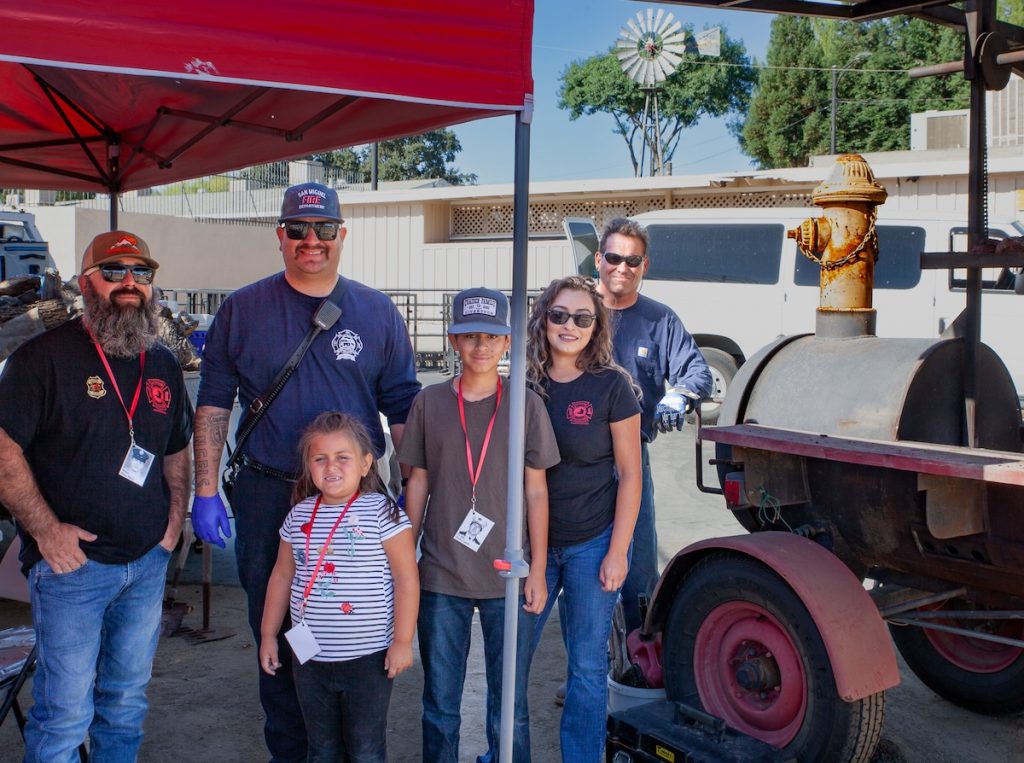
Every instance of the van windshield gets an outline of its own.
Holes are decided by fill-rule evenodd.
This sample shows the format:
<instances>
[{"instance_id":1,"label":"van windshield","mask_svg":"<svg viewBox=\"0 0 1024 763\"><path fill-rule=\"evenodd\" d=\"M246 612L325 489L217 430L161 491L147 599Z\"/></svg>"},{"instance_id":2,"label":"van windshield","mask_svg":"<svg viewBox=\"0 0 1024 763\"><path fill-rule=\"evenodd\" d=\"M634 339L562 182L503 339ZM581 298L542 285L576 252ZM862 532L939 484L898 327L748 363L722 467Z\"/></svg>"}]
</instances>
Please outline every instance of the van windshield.
<instances>
[{"instance_id":1,"label":"van windshield","mask_svg":"<svg viewBox=\"0 0 1024 763\"><path fill-rule=\"evenodd\" d=\"M921 275L920 256L924 250L925 240L925 229L920 227L876 225L879 242L879 258L874 270L874 289L912 289L919 283ZM819 287L820 279L820 266L806 257L798 254L795 260L794 281L796 285Z\"/></svg>"},{"instance_id":2,"label":"van windshield","mask_svg":"<svg viewBox=\"0 0 1024 763\"><path fill-rule=\"evenodd\" d=\"M785 228L780 223L760 224L650 224L647 229L650 240L650 267L646 278L665 280L759 284L776 284L779 280L781 254Z\"/></svg>"}]
</instances>

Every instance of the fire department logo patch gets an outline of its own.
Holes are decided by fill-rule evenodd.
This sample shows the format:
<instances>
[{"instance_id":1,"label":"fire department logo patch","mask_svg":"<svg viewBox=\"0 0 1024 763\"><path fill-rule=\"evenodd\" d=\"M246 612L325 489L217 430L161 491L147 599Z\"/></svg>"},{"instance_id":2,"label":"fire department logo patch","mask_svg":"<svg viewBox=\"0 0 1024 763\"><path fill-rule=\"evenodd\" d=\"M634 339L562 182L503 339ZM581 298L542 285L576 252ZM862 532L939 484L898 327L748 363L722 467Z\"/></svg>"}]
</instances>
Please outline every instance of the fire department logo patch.
<instances>
[{"instance_id":1,"label":"fire department logo patch","mask_svg":"<svg viewBox=\"0 0 1024 763\"><path fill-rule=\"evenodd\" d=\"M363 348L363 344L359 335L349 329L338 332L332 341L332 347L336 355L337 360L345 359L355 361L357 357L361 352Z\"/></svg>"},{"instance_id":2,"label":"fire department logo patch","mask_svg":"<svg viewBox=\"0 0 1024 763\"><path fill-rule=\"evenodd\" d=\"M147 398L155 413L165 414L168 412L171 402L171 392L166 382L161 379L148 379L146 383L146 390Z\"/></svg>"},{"instance_id":3,"label":"fire department logo patch","mask_svg":"<svg viewBox=\"0 0 1024 763\"><path fill-rule=\"evenodd\" d=\"M98 376L89 376L86 381L86 391L89 396L95 399L99 399L103 397L107 394L103 380Z\"/></svg>"},{"instance_id":4,"label":"fire department logo patch","mask_svg":"<svg viewBox=\"0 0 1024 763\"><path fill-rule=\"evenodd\" d=\"M586 401L571 402L566 411L566 417L570 424L585 426L589 424L593 416L593 407L591 402Z\"/></svg>"}]
</instances>

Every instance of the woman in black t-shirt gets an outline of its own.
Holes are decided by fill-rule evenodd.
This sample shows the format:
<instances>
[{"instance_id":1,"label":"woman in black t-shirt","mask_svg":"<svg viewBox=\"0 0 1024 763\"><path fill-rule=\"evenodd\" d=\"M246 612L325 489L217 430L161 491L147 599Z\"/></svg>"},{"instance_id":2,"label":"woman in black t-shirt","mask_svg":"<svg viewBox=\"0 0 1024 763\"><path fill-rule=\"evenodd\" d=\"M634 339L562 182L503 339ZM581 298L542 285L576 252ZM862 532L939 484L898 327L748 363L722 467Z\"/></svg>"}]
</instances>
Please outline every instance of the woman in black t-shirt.
<instances>
[{"instance_id":1,"label":"woman in black t-shirt","mask_svg":"<svg viewBox=\"0 0 1024 763\"><path fill-rule=\"evenodd\" d=\"M546 578L549 596L546 608L536 619L534 649L552 609L562 591L563 637L568 658L568 678L560 735L563 761L591 763L604 759L607 651L612 611L628 570L630 547L641 496L640 408L632 378L613 361L609 315L591 280L576 276L552 282L535 304L528 326L528 380L545 401L560 450L561 462L547 471L550 516Z\"/></svg>"}]
</instances>

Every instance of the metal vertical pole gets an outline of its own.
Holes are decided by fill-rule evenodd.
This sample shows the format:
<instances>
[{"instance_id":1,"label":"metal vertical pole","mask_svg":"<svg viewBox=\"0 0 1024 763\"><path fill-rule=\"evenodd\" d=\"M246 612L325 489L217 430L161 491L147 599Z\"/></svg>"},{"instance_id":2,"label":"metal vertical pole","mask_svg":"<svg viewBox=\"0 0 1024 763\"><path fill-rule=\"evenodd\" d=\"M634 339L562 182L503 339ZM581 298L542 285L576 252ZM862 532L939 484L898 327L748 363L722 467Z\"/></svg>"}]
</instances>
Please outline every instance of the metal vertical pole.
<instances>
[{"instance_id":1,"label":"metal vertical pole","mask_svg":"<svg viewBox=\"0 0 1024 763\"><path fill-rule=\"evenodd\" d=\"M500 761L512 761L516 686L515 681L516 669L520 579L526 575L523 551L523 515L525 443L526 338L529 171L531 100L525 111L516 113L514 189L511 320L512 338L510 357L508 488L505 559L512 564L506 580L500 738Z\"/></svg>"},{"instance_id":2,"label":"metal vertical pole","mask_svg":"<svg viewBox=\"0 0 1024 763\"><path fill-rule=\"evenodd\" d=\"M379 142L373 142L371 149L371 190L375 191L378 190L379 158Z\"/></svg>"},{"instance_id":3,"label":"metal vertical pole","mask_svg":"<svg viewBox=\"0 0 1024 763\"><path fill-rule=\"evenodd\" d=\"M830 126L830 154L836 155L836 133L837 123L836 119L837 103L837 94L838 72L836 65L832 65L831 69Z\"/></svg>"},{"instance_id":4,"label":"metal vertical pole","mask_svg":"<svg viewBox=\"0 0 1024 763\"><path fill-rule=\"evenodd\" d=\"M117 141L113 140L107 144L107 166L109 178L109 223L111 232L118 229L118 206L120 182L119 177L119 167L120 147Z\"/></svg>"},{"instance_id":5,"label":"metal vertical pole","mask_svg":"<svg viewBox=\"0 0 1024 763\"><path fill-rule=\"evenodd\" d=\"M989 31L994 19L994 0L971 0L967 3L965 54L965 75L970 84L968 211L968 247L972 248L987 237L987 138L985 126L985 101L986 89L983 75L977 58L978 48L983 33ZM976 420L978 347L980 343L981 317L980 305L981 295L981 268L969 267L967 271L965 321L963 380L966 424L965 443L968 447L977 447Z\"/></svg>"}]
</instances>

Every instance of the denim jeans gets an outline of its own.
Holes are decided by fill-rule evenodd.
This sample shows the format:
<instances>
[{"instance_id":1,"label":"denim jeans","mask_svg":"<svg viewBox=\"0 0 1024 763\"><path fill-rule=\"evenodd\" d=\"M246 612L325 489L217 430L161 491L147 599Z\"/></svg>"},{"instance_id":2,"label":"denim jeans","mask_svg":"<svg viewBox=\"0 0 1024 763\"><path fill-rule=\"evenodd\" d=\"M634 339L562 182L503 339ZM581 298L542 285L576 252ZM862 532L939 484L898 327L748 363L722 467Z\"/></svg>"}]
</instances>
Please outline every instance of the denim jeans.
<instances>
[{"instance_id":1,"label":"denim jeans","mask_svg":"<svg viewBox=\"0 0 1024 763\"><path fill-rule=\"evenodd\" d=\"M634 531L632 556L629 570L622 589L623 609L628 633L641 626L641 621L638 600L639 594L645 594L650 598L660 577L658 554L658 543L655 519L654 487L651 469L648 443L642 443L642 490L640 507Z\"/></svg>"},{"instance_id":2,"label":"denim jeans","mask_svg":"<svg viewBox=\"0 0 1024 763\"><path fill-rule=\"evenodd\" d=\"M103 564L90 560L72 572L57 575L44 559L30 569L29 582L38 660L32 689L34 704L29 712L25 732L25 763L78 763L78 746L89 736L91 762L96 763L128 763L135 760L143 737L143 723L148 707L145 690L151 677L152 663L158 639L165 579L170 552L158 545L137 560L123 564Z\"/></svg>"},{"instance_id":3,"label":"denim jeans","mask_svg":"<svg viewBox=\"0 0 1024 763\"><path fill-rule=\"evenodd\" d=\"M294 668L295 682L309 740L307 763L387 763L386 745L387 717L393 681L388 678L384 665L387 649L350 660L326 662L311 660Z\"/></svg>"},{"instance_id":4,"label":"denim jeans","mask_svg":"<svg viewBox=\"0 0 1024 763\"><path fill-rule=\"evenodd\" d=\"M504 598L473 599L422 591L418 619L418 637L424 676L422 730L423 761L434 763L459 763L460 709L470 644L473 610L479 610L484 649L487 686L485 719L488 751L477 758L478 763L495 763L499 757L499 747L504 636ZM525 671L517 684L513 763L530 763ZM517 655L524 658L534 631L531 627L534 617L523 613L520 599Z\"/></svg>"},{"instance_id":5,"label":"denim jeans","mask_svg":"<svg viewBox=\"0 0 1024 763\"><path fill-rule=\"evenodd\" d=\"M239 578L247 597L249 622L257 649L261 641L260 635L265 596L269 578L277 559L280 540L279 530L291 507L290 495L292 484L246 469L241 469L233 491L231 502L236 519L236 534L235 549ZM278 640L279 667L273 677L259 669L258 660L253 660L253 668L258 671L260 700L265 713L264 736L273 763L301 763L306 760L307 748L306 731L296 693L292 670L292 651L283 635L292 625L287 613Z\"/></svg>"},{"instance_id":6,"label":"denim jeans","mask_svg":"<svg viewBox=\"0 0 1024 763\"><path fill-rule=\"evenodd\" d=\"M556 603L564 612L563 639L568 659L568 678L560 729L560 742L563 763L595 763L604 759L606 723L608 656L607 652L612 613L619 591L604 592L599 577L601 564L609 549L612 529L611 524L602 534L588 541L568 547L548 547L547 575L548 599L544 610L536 619L534 633L525 664L527 674L533 654L539 645L543 629Z\"/></svg>"}]
</instances>

